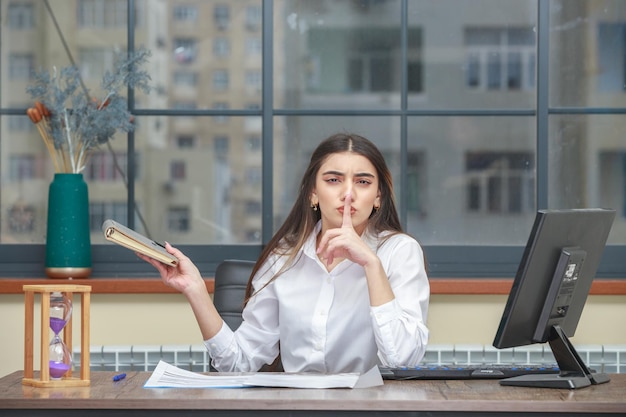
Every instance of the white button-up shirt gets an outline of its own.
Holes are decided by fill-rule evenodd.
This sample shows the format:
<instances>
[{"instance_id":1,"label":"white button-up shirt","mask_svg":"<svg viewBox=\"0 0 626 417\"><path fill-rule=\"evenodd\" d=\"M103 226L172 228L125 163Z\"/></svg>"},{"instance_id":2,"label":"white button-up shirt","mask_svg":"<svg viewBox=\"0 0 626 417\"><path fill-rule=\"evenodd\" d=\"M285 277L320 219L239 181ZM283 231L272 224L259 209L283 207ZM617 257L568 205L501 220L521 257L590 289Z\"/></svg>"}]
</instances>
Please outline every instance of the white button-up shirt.
<instances>
[{"instance_id":1,"label":"white button-up shirt","mask_svg":"<svg viewBox=\"0 0 626 417\"><path fill-rule=\"evenodd\" d=\"M362 266L345 259L329 272L316 255L316 238L321 226L319 222L315 231L307 240L293 265L250 299L243 312L243 324L234 332L225 324L215 336L205 342L215 368L221 371L257 371L261 366L274 360L280 351L283 367L286 372L321 372L325 373L364 372L379 364L386 366L416 365L423 357L428 338L426 323L430 291L421 247L413 238L404 234L394 235L377 249L378 238L364 234L362 239L375 251L382 262L395 296L394 300L376 307L370 306L367 283ZM260 289L280 270L286 259L282 257L272 256L253 278L254 291Z\"/></svg>"}]
</instances>

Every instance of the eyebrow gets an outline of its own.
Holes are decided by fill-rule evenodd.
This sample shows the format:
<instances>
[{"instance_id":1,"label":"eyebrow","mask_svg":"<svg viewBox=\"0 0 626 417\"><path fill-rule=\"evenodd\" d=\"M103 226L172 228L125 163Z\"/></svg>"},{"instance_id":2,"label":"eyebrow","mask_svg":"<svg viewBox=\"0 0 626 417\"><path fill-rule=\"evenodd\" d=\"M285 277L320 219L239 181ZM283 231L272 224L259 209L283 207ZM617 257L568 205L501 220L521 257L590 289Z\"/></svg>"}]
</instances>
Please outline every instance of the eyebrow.
<instances>
[{"instance_id":1,"label":"eyebrow","mask_svg":"<svg viewBox=\"0 0 626 417\"><path fill-rule=\"evenodd\" d=\"M345 173L339 171L335 171L332 170L324 172L323 171L322 175L330 175L345 176ZM362 177L375 178L375 175L367 172L362 172L364 173L359 173L355 174L355 177Z\"/></svg>"}]
</instances>

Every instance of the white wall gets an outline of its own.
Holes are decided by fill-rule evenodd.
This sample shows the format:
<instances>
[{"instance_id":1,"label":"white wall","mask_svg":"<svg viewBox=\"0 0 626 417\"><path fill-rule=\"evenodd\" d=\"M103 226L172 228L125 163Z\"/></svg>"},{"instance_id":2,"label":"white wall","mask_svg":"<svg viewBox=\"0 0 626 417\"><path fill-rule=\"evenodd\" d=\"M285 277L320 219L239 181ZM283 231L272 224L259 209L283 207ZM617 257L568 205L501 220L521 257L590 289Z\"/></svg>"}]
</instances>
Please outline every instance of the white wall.
<instances>
[{"instance_id":1,"label":"white wall","mask_svg":"<svg viewBox=\"0 0 626 417\"><path fill-rule=\"evenodd\" d=\"M162 345L201 344L201 337L191 310L182 296L177 294L120 295L109 294L91 294L91 345ZM428 324L431 330L431 344L476 344L491 345L507 297L500 295L433 295L431 301ZM600 344L607 345L626 345L626 296L590 296L576 335L571 341L576 345ZM24 326L24 295L0 295L0 332L2 339L0 362L0 377L23 368ZM76 315L74 326L75 346L79 346L80 327L79 316L80 307L78 301L74 311ZM35 369L39 368L38 347L35 354ZM39 346L39 332L35 330L35 345ZM37 305L35 311L36 323L40 312Z\"/></svg>"}]
</instances>

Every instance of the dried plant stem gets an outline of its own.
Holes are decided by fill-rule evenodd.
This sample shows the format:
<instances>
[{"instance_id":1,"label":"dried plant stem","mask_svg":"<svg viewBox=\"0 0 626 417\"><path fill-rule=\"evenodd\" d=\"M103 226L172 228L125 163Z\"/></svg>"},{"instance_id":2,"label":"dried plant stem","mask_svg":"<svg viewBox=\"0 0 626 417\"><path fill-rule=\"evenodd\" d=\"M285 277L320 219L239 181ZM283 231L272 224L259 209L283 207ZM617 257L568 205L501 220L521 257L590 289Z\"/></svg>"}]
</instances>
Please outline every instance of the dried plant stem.
<instances>
[{"instance_id":1,"label":"dried plant stem","mask_svg":"<svg viewBox=\"0 0 626 417\"><path fill-rule=\"evenodd\" d=\"M55 172L60 172L60 167L57 158L56 149L55 151L53 139L51 137L48 133L47 129L46 122L42 119L43 120L35 124L52 158L54 166Z\"/></svg>"}]
</instances>

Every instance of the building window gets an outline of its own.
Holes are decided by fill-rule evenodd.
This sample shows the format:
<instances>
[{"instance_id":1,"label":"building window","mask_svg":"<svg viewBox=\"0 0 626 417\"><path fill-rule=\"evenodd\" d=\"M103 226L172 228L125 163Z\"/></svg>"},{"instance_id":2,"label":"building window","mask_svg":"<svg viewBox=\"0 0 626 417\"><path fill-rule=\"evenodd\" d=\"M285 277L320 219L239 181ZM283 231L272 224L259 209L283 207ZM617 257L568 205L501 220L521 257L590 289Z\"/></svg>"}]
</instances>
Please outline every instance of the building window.
<instances>
[{"instance_id":1,"label":"building window","mask_svg":"<svg viewBox=\"0 0 626 417\"><path fill-rule=\"evenodd\" d=\"M7 23L9 28L13 30L20 30L31 29L35 27L33 6L32 2L24 3L11 2L8 6L7 13Z\"/></svg>"},{"instance_id":2,"label":"building window","mask_svg":"<svg viewBox=\"0 0 626 417\"><path fill-rule=\"evenodd\" d=\"M28 116L10 115L9 114L8 119L9 130L13 132L21 132L25 133L34 132L36 129L35 125L31 122Z\"/></svg>"},{"instance_id":3,"label":"building window","mask_svg":"<svg viewBox=\"0 0 626 417\"><path fill-rule=\"evenodd\" d=\"M84 172L86 179L94 181L117 181L123 179L125 175L125 171L127 164L127 154L124 152L117 152L113 154L109 152L102 151L98 152L94 152L89 159ZM119 173L118 167L123 171Z\"/></svg>"},{"instance_id":4,"label":"building window","mask_svg":"<svg viewBox=\"0 0 626 417\"><path fill-rule=\"evenodd\" d=\"M176 5L173 9L173 17L175 21L189 23L196 23L198 16L198 11L196 6L188 5Z\"/></svg>"},{"instance_id":5,"label":"building window","mask_svg":"<svg viewBox=\"0 0 626 417\"><path fill-rule=\"evenodd\" d=\"M79 51L80 60L79 67L81 76L86 79L97 80L101 80L106 70L113 68L115 63L115 53L112 49L97 47L91 48L81 48Z\"/></svg>"},{"instance_id":6,"label":"building window","mask_svg":"<svg viewBox=\"0 0 626 417\"><path fill-rule=\"evenodd\" d=\"M252 135L254 136L248 136L246 139L246 149L250 152L260 152L262 148L262 141L261 137L257 135Z\"/></svg>"},{"instance_id":7,"label":"building window","mask_svg":"<svg viewBox=\"0 0 626 417\"><path fill-rule=\"evenodd\" d=\"M535 210L534 185L534 154L521 152L517 153L501 152L468 152L465 157L467 182L467 209L471 212L494 213L527 213Z\"/></svg>"},{"instance_id":8,"label":"building window","mask_svg":"<svg viewBox=\"0 0 626 417\"><path fill-rule=\"evenodd\" d=\"M118 28L125 27L127 23L127 0L79 0L78 5L78 26L85 28Z\"/></svg>"},{"instance_id":9,"label":"building window","mask_svg":"<svg viewBox=\"0 0 626 417\"><path fill-rule=\"evenodd\" d=\"M12 79L19 79L26 80L31 79L33 74L34 68L34 58L32 54L26 53L11 53L9 56L9 77Z\"/></svg>"},{"instance_id":10,"label":"building window","mask_svg":"<svg viewBox=\"0 0 626 417\"><path fill-rule=\"evenodd\" d=\"M245 24L247 29L252 30L257 30L260 28L262 15L261 7L257 6L247 6L245 13Z\"/></svg>"},{"instance_id":11,"label":"building window","mask_svg":"<svg viewBox=\"0 0 626 417\"><path fill-rule=\"evenodd\" d=\"M213 89L216 91L227 91L229 87L229 74L227 70L214 70L213 73Z\"/></svg>"},{"instance_id":12,"label":"building window","mask_svg":"<svg viewBox=\"0 0 626 417\"><path fill-rule=\"evenodd\" d=\"M173 83L176 85L181 86L196 87L198 83L198 75L196 72L182 71L175 71L173 75Z\"/></svg>"},{"instance_id":13,"label":"building window","mask_svg":"<svg viewBox=\"0 0 626 417\"><path fill-rule=\"evenodd\" d=\"M186 176L186 162L183 160L176 160L170 162L170 180L185 180Z\"/></svg>"},{"instance_id":14,"label":"building window","mask_svg":"<svg viewBox=\"0 0 626 417\"><path fill-rule=\"evenodd\" d=\"M187 64L195 62L197 58L197 42L195 39L185 38L176 38L173 43L174 45L174 58L177 63L183 64Z\"/></svg>"},{"instance_id":15,"label":"building window","mask_svg":"<svg viewBox=\"0 0 626 417\"><path fill-rule=\"evenodd\" d=\"M189 231L190 227L190 213L188 207L170 207L168 211L168 230L175 232L184 232Z\"/></svg>"},{"instance_id":16,"label":"building window","mask_svg":"<svg viewBox=\"0 0 626 417\"><path fill-rule=\"evenodd\" d=\"M228 103L224 102L216 102L218 103L214 103L213 108L214 110L218 110L218 111L222 110L226 110L230 109ZM228 116L222 115L217 115L213 117L213 118L216 123L224 123L228 121L229 120Z\"/></svg>"},{"instance_id":17,"label":"building window","mask_svg":"<svg viewBox=\"0 0 626 417\"><path fill-rule=\"evenodd\" d=\"M228 39L223 37L219 37L214 39L213 46L213 52L214 56L219 57L228 57L230 54L230 43Z\"/></svg>"},{"instance_id":18,"label":"building window","mask_svg":"<svg viewBox=\"0 0 626 417\"><path fill-rule=\"evenodd\" d=\"M43 162L37 160L34 155L24 154L23 155L15 154L10 156L9 163L9 169L8 176L11 181L27 180L28 179L41 178L43 169L40 163Z\"/></svg>"},{"instance_id":19,"label":"building window","mask_svg":"<svg viewBox=\"0 0 626 417\"><path fill-rule=\"evenodd\" d=\"M260 214L262 210L262 206L260 201L256 200L247 200L245 204L245 213L248 215L256 215Z\"/></svg>"},{"instance_id":20,"label":"building window","mask_svg":"<svg viewBox=\"0 0 626 417\"><path fill-rule=\"evenodd\" d=\"M248 37L245 41L246 56L254 56L261 55L262 53L262 42L261 38L257 37Z\"/></svg>"},{"instance_id":21,"label":"building window","mask_svg":"<svg viewBox=\"0 0 626 417\"><path fill-rule=\"evenodd\" d=\"M244 172L245 178L245 184L252 187L257 187L261 185L262 177L262 173L260 168L256 167L247 167Z\"/></svg>"},{"instance_id":22,"label":"building window","mask_svg":"<svg viewBox=\"0 0 626 417\"><path fill-rule=\"evenodd\" d=\"M468 28L465 32L466 60L466 84L470 89L491 90L520 90L533 91L535 84L535 35L532 28Z\"/></svg>"},{"instance_id":23,"label":"building window","mask_svg":"<svg viewBox=\"0 0 626 417\"><path fill-rule=\"evenodd\" d=\"M122 224L126 224L127 220L127 202L96 201L92 201L89 205L90 231L97 232L101 231L103 222L108 219L112 219L122 223Z\"/></svg>"},{"instance_id":24,"label":"building window","mask_svg":"<svg viewBox=\"0 0 626 417\"><path fill-rule=\"evenodd\" d=\"M600 23L598 30L598 47L599 71L597 71L598 83L597 83L599 91L626 91L626 23Z\"/></svg>"},{"instance_id":25,"label":"building window","mask_svg":"<svg viewBox=\"0 0 626 417\"><path fill-rule=\"evenodd\" d=\"M196 137L192 135L178 135L175 140L175 147L179 149L190 149L195 148L196 144Z\"/></svg>"},{"instance_id":26,"label":"building window","mask_svg":"<svg viewBox=\"0 0 626 417\"><path fill-rule=\"evenodd\" d=\"M407 201L406 203L408 212L419 215L426 215L426 205L424 196L426 195L426 185L427 187L426 175L425 156L423 152L409 152L407 156L407 174L406 178L407 184Z\"/></svg>"},{"instance_id":27,"label":"building window","mask_svg":"<svg viewBox=\"0 0 626 417\"><path fill-rule=\"evenodd\" d=\"M217 5L214 9L214 22L218 29L223 30L228 28L230 21L230 10L228 6L224 5Z\"/></svg>"},{"instance_id":28,"label":"building window","mask_svg":"<svg viewBox=\"0 0 626 417\"><path fill-rule=\"evenodd\" d=\"M247 70L245 74L245 81L246 89L248 93L260 93L262 84L262 75L260 70Z\"/></svg>"},{"instance_id":29,"label":"building window","mask_svg":"<svg viewBox=\"0 0 626 417\"><path fill-rule=\"evenodd\" d=\"M230 140L228 136L215 136L213 143L214 151L218 159L226 159L228 155L230 145L229 144Z\"/></svg>"},{"instance_id":30,"label":"building window","mask_svg":"<svg viewBox=\"0 0 626 417\"><path fill-rule=\"evenodd\" d=\"M35 227L35 221L36 217L35 208L31 205L20 203L16 203L8 210L8 225L9 231L16 234L29 233L34 231Z\"/></svg>"}]
</instances>

